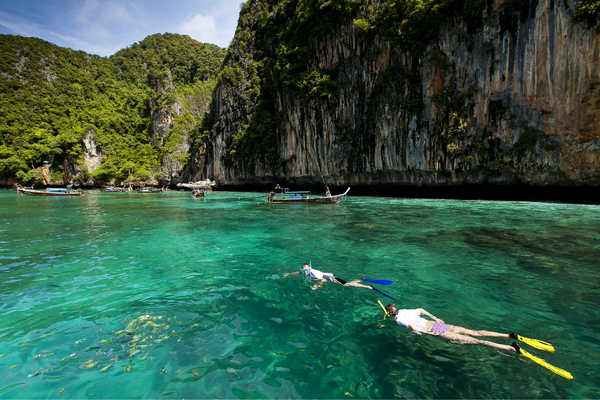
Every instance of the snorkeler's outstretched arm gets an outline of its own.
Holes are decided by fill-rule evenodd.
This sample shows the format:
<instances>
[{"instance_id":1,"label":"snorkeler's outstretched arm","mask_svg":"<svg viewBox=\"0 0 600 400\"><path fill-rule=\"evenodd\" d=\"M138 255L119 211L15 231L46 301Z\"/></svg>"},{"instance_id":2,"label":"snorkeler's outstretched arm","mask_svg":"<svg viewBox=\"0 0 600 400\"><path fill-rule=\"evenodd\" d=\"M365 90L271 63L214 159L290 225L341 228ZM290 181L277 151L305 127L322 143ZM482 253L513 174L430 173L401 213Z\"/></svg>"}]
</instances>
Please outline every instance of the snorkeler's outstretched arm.
<instances>
[{"instance_id":1,"label":"snorkeler's outstretched arm","mask_svg":"<svg viewBox=\"0 0 600 400\"><path fill-rule=\"evenodd\" d=\"M300 274L302 272L300 271L296 271L292 272L286 273L283 274L283 278L285 278L289 276L295 276Z\"/></svg>"}]
</instances>

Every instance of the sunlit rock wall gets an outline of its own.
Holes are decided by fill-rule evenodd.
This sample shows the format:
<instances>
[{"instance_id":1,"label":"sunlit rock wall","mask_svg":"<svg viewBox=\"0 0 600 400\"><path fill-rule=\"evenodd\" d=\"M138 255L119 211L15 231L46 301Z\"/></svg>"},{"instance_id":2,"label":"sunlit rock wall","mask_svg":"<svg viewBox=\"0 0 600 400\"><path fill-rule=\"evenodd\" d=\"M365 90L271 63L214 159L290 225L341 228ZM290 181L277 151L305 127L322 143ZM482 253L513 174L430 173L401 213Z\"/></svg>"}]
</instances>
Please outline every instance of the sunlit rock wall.
<instances>
[{"instance_id":1,"label":"sunlit rock wall","mask_svg":"<svg viewBox=\"0 0 600 400\"><path fill-rule=\"evenodd\" d=\"M442 29L441 34L417 55L396 48L382 38L369 38L349 21L324 40L314 43L307 63L314 69L336 71L336 89L332 96L310 98L274 88L269 91L252 83L257 74L252 70L253 62L260 60L255 51L254 36L239 28L224 64L242 70L241 79L221 79L214 94L206 140L195 147L191 168L192 176L216 178L221 184L273 183L282 179L310 183L320 182L323 176L332 184L404 184L525 183L535 185L600 185L600 34L573 21L568 2L550 0L496 1L487 11L484 27L472 33L460 19ZM269 101L276 110L273 147L257 146L257 151L276 153L276 162L267 162L265 154L255 154L252 163L236 155L232 145L237 134L249 124L260 122L260 101ZM250 10L244 10L239 23L250 29L255 22Z\"/></svg>"}]
</instances>

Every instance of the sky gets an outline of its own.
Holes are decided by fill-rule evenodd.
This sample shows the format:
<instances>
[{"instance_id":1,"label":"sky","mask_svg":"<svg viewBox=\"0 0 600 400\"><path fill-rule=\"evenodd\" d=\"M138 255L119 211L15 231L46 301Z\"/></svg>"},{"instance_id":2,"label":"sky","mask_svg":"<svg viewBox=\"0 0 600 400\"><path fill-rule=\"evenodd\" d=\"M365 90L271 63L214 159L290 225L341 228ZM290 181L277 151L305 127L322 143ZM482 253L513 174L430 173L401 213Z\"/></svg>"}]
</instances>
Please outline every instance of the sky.
<instances>
[{"instance_id":1,"label":"sky","mask_svg":"<svg viewBox=\"0 0 600 400\"><path fill-rule=\"evenodd\" d=\"M242 0L0 0L0 34L13 34L38 37L57 45L100 55L107 56L138 41L151 34L168 32L186 34L197 40L227 47L233 37Z\"/></svg>"}]
</instances>

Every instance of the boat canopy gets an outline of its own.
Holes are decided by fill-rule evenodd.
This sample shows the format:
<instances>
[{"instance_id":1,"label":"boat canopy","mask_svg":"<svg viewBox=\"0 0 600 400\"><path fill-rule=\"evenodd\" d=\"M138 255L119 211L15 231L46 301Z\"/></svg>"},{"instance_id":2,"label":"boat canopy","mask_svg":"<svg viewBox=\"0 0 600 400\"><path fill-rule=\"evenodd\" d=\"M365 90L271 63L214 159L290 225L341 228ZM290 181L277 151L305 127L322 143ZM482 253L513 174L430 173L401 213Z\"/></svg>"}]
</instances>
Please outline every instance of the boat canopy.
<instances>
[{"instance_id":1,"label":"boat canopy","mask_svg":"<svg viewBox=\"0 0 600 400\"><path fill-rule=\"evenodd\" d=\"M179 183L178 182L177 187L181 187L191 189L209 189L215 186L216 186L216 182L209 179L206 180L189 183Z\"/></svg>"}]
</instances>

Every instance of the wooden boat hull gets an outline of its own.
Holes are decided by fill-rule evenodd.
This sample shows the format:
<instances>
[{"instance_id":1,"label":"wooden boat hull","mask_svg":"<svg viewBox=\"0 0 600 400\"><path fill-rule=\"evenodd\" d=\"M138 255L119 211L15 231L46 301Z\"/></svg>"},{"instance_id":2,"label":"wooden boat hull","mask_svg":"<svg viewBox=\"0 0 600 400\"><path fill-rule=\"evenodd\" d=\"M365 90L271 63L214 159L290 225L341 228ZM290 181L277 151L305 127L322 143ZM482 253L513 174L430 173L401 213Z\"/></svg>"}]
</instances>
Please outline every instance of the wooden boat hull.
<instances>
[{"instance_id":1,"label":"wooden boat hull","mask_svg":"<svg viewBox=\"0 0 600 400\"><path fill-rule=\"evenodd\" d=\"M330 196L317 196L309 195L305 197L299 198L282 198L278 199L273 197L267 199L269 203L274 204L337 204L343 201L350 190L349 187L344 193L336 195Z\"/></svg>"},{"instance_id":2,"label":"wooden boat hull","mask_svg":"<svg viewBox=\"0 0 600 400\"><path fill-rule=\"evenodd\" d=\"M341 202L343 200L333 200L325 198L307 198L309 199L299 200L273 200L269 202L272 204L336 204Z\"/></svg>"},{"instance_id":3,"label":"wooden boat hull","mask_svg":"<svg viewBox=\"0 0 600 400\"><path fill-rule=\"evenodd\" d=\"M22 193L34 196L38 196L59 197L65 197L80 196L84 193L78 191L64 192L63 193L59 192L50 192L41 190L18 188L17 191L18 193Z\"/></svg>"}]
</instances>

